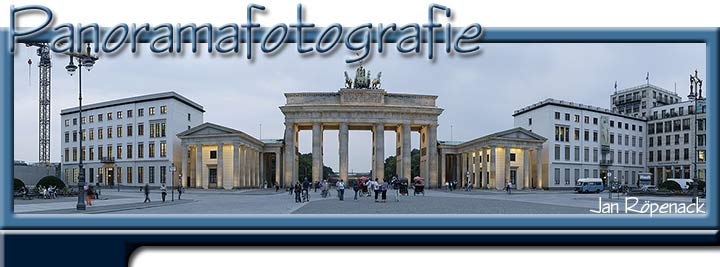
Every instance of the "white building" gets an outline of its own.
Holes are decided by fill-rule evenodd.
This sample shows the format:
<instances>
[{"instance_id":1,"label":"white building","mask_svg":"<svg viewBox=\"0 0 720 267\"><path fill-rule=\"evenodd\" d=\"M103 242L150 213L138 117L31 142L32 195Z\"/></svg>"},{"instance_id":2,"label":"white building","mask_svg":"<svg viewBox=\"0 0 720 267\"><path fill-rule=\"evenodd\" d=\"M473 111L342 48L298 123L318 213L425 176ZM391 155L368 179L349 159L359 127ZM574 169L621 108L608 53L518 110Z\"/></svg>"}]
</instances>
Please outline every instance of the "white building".
<instances>
[{"instance_id":1,"label":"white building","mask_svg":"<svg viewBox=\"0 0 720 267\"><path fill-rule=\"evenodd\" d=\"M146 183L157 186L165 182L170 184L170 167L173 163L177 166L181 166L180 141L177 134L203 123L204 110L202 106L174 92L164 92L121 99L87 105L83 105L82 118L78 118L78 108L76 107L61 110L62 131L61 144L62 162L61 177L68 185L77 184L79 171L78 169L79 157L83 157L86 181L93 184L110 185L117 184L135 186L140 186ZM78 134L78 123L82 123L83 133ZM83 138L83 148L79 148L79 138Z\"/></svg>"},{"instance_id":2,"label":"white building","mask_svg":"<svg viewBox=\"0 0 720 267\"><path fill-rule=\"evenodd\" d=\"M607 109L553 99L547 99L538 103L514 111L514 126L525 128L547 139L542 148L543 175L543 187L549 189L568 189L575 186L575 181L580 178L601 178L605 179L609 176L623 184L636 185L638 173L645 171L646 161L645 135L646 123L644 119L620 114Z\"/></svg>"},{"instance_id":3,"label":"white building","mask_svg":"<svg viewBox=\"0 0 720 267\"><path fill-rule=\"evenodd\" d=\"M621 114L636 117L647 118L652 115L651 109L655 107L660 106L677 103L681 101L681 97L676 93L648 83L643 85L633 87L617 91L611 95L611 103L612 111Z\"/></svg>"}]
</instances>

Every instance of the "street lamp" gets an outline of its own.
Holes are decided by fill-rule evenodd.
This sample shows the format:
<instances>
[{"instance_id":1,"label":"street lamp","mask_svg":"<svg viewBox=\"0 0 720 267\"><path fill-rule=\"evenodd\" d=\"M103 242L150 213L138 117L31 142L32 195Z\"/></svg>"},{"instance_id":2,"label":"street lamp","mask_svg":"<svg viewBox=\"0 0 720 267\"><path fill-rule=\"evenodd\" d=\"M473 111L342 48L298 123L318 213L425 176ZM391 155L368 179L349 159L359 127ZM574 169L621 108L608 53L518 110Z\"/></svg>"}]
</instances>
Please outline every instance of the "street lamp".
<instances>
[{"instance_id":1,"label":"street lamp","mask_svg":"<svg viewBox=\"0 0 720 267\"><path fill-rule=\"evenodd\" d=\"M87 71L91 70L97 58L90 54L90 45L88 42L85 54L79 53L69 53L70 59L69 63L65 68L69 75L72 76L77 70L79 79L78 80L79 92L78 96L79 104L78 112L79 128L78 132L80 136L79 141L79 145L80 155L78 165L79 170L78 179L78 201L76 207L77 210L85 210L86 206L84 201L85 195L84 187L85 185L85 175L83 165L83 153L82 140L83 142L82 133L82 68L79 67L85 67ZM77 61L78 65L76 66L73 61L74 57Z\"/></svg>"},{"instance_id":2,"label":"street lamp","mask_svg":"<svg viewBox=\"0 0 720 267\"><path fill-rule=\"evenodd\" d=\"M175 170L176 172L176 168L173 162L171 166L170 165L171 177L172 181L171 182L171 201L175 202L174 201L174 180L175 182L174 174Z\"/></svg>"},{"instance_id":3,"label":"street lamp","mask_svg":"<svg viewBox=\"0 0 720 267\"><path fill-rule=\"evenodd\" d=\"M698 137L698 122L697 118L698 110L698 101L703 100L702 93L702 86L703 80L699 78L697 69L695 70L695 74L690 76L690 93L687 97L694 102L694 119L695 123L694 138L695 136L694 145L694 154L695 154L693 163L694 171L693 185L694 185L692 204L696 202L698 198L698 190L699 184L697 164L698 158L698 151L697 147ZM697 89L697 93L693 90L694 88Z\"/></svg>"}]
</instances>

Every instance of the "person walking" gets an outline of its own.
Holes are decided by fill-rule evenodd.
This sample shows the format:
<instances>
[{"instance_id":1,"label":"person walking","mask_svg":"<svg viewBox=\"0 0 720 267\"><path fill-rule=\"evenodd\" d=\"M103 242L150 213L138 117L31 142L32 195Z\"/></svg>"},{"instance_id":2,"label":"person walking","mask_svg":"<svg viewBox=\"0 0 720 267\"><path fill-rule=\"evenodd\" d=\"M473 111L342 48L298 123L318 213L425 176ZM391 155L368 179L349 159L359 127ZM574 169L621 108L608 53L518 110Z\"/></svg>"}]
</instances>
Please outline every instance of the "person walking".
<instances>
[{"instance_id":1,"label":"person walking","mask_svg":"<svg viewBox=\"0 0 720 267\"><path fill-rule=\"evenodd\" d=\"M92 186L89 184L88 183L85 187L86 195L86 203L88 206L92 206L92 199L94 198L94 194Z\"/></svg>"},{"instance_id":2,"label":"person walking","mask_svg":"<svg viewBox=\"0 0 720 267\"><path fill-rule=\"evenodd\" d=\"M167 189L165 184L163 183L162 183L160 188L162 200L162 202L165 202L165 200L167 193Z\"/></svg>"},{"instance_id":3,"label":"person walking","mask_svg":"<svg viewBox=\"0 0 720 267\"><path fill-rule=\"evenodd\" d=\"M394 197L395 195L396 202L399 202L399 191L400 187L399 184L399 180L398 178L394 176L391 181L391 185L394 192Z\"/></svg>"},{"instance_id":4,"label":"person walking","mask_svg":"<svg viewBox=\"0 0 720 267\"><path fill-rule=\"evenodd\" d=\"M294 190L292 190L290 191L295 193L295 201L296 203L300 203L301 202L301 198L300 193L301 195L301 190L302 190L300 182L296 182L295 187L294 185Z\"/></svg>"},{"instance_id":5,"label":"person walking","mask_svg":"<svg viewBox=\"0 0 720 267\"><path fill-rule=\"evenodd\" d=\"M374 196L375 202L378 202L378 197L380 192L378 183L375 179L371 179L368 183L368 187L374 192Z\"/></svg>"},{"instance_id":6,"label":"person walking","mask_svg":"<svg viewBox=\"0 0 720 267\"><path fill-rule=\"evenodd\" d=\"M145 198L144 203L149 202L151 201L149 197L149 185L150 184L146 183L143 189L145 196Z\"/></svg>"},{"instance_id":7,"label":"person walking","mask_svg":"<svg viewBox=\"0 0 720 267\"><path fill-rule=\"evenodd\" d=\"M342 180L338 180L338 182L336 184L338 192L339 200L342 201L344 200L344 193L345 185Z\"/></svg>"},{"instance_id":8,"label":"person walking","mask_svg":"<svg viewBox=\"0 0 720 267\"><path fill-rule=\"evenodd\" d=\"M183 192L183 188L182 184L178 184L177 190L178 192L178 200L182 199L181 198L182 192Z\"/></svg>"},{"instance_id":9,"label":"person walking","mask_svg":"<svg viewBox=\"0 0 720 267\"><path fill-rule=\"evenodd\" d=\"M303 202L308 201L309 203L309 190L311 185L312 185L310 181L306 178L305 179L302 184L302 197Z\"/></svg>"},{"instance_id":10,"label":"person walking","mask_svg":"<svg viewBox=\"0 0 720 267\"><path fill-rule=\"evenodd\" d=\"M511 194L512 184L511 182L508 182L506 186L506 190L508 194Z\"/></svg>"},{"instance_id":11,"label":"person walking","mask_svg":"<svg viewBox=\"0 0 720 267\"><path fill-rule=\"evenodd\" d=\"M358 199L358 193L360 189L360 184L358 182L354 182L356 183L353 183L354 196L354 201L357 201Z\"/></svg>"}]
</instances>

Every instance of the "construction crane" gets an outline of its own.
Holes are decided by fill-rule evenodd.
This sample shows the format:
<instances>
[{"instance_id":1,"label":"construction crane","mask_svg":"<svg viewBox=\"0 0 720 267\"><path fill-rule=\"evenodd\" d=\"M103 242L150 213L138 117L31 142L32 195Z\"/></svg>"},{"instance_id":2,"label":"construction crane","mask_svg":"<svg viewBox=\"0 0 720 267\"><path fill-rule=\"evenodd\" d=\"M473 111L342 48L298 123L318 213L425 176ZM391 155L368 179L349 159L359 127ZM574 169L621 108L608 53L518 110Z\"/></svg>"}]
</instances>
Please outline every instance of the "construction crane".
<instances>
[{"instance_id":1,"label":"construction crane","mask_svg":"<svg viewBox=\"0 0 720 267\"><path fill-rule=\"evenodd\" d=\"M37 47L36 54L41 58L38 65L39 69L39 115L39 162L45 164L50 164L50 131L51 113L50 109L51 97L51 61L50 50L47 43L26 43L27 48L31 46ZM30 59L27 63L31 64Z\"/></svg>"}]
</instances>

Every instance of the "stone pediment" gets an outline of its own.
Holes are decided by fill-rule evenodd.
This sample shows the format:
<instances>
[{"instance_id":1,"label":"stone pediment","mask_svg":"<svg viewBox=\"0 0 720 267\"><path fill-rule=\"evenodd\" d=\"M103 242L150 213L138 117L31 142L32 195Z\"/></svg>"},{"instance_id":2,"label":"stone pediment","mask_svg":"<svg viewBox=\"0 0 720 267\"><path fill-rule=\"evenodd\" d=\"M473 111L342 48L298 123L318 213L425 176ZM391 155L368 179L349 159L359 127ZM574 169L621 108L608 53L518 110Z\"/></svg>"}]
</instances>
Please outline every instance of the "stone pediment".
<instances>
[{"instance_id":1,"label":"stone pediment","mask_svg":"<svg viewBox=\"0 0 720 267\"><path fill-rule=\"evenodd\" d=\"M521 140L540 141L544 141L547 139L523 128L517 127L519 128L515 128L494 134L492 137L496 138L509 139Z\"/></svg>"},{"instance_id":2,"label":"stone pediment","mask_svg":"<svg viewBox=\"0 0 720 267\"><path fill-rule=\"evenodd\" d=\"M179 137L193 137L213 135L218 135L237 134L242 132L229 128L215 124L209 123L204 123L200 125L185 131L178 134Z\"/></svg>"}]
</instances>

